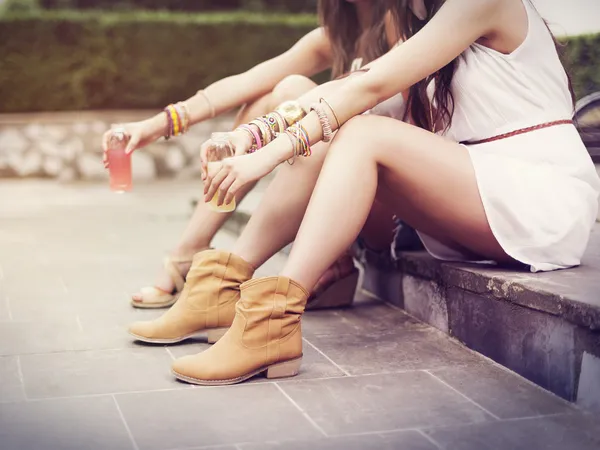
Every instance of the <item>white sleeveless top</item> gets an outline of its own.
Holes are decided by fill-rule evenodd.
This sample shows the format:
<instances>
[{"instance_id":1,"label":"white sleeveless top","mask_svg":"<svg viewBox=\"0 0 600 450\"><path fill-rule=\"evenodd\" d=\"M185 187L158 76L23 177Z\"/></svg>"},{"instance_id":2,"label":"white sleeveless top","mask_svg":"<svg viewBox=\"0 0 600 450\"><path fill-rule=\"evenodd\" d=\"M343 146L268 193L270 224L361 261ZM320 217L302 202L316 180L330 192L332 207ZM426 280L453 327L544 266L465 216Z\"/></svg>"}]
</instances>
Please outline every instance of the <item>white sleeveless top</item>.
<instances>
[{"instance_id":1,"label":"white sleeveless top","mask_svg":"<svg viewBox=\"0 0 600 450\"><path fill-rule=\"evenodd\" d=\"M532 271L552 270L578 265L586 248L590 233L597 216L600 181L590 157L574 125L558 125L487 143L466 146L472 161L482 201L492 232L507 254L530 267ZM523 42L515 51L506 55L476 43L470 46L461 56L451 85L455 106L451 128L442 134L457 142L474 141L548 122L572 118L573 108L566 74L557 54L553 40L542 19L528 0L522 0L528 16L528 32ZM447 260L468 260L473 257L450 249L428 236L421 234L424 244L433 256Z\"/></svg>"},{"instance_id":2,"label":"white sleeveless top","mask_svg":"<svg viewBox=\"0 0 600 450\"><path fill-rule=\"evenodd\" d=\"M551 36L543 20L528 0L524 0L523 4L527 11L528 21L528 32L522 44L510 54L506 55L485 46L475 43L464 52L453 80L451 88L455 99L455 109L452 125L447 135L458 142L465 141L473 141L551 121L571 118L573 113L573 105L568 86L567 75L560 61Z\"/></svg>"}]
</instances>

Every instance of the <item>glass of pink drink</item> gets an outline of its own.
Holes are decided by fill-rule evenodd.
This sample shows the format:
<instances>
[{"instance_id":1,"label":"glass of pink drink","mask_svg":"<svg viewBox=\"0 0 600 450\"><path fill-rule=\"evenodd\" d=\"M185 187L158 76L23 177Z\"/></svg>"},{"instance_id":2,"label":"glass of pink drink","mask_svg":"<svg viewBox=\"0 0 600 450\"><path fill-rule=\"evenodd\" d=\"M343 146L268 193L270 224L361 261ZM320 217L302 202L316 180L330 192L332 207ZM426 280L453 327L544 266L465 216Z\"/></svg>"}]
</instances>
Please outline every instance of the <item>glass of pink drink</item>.
<instances>
[{"instance_id":1,"label":"glass of pink drink","mask_svg":"<svg viewBox=\"0 0 600 450\"><path fill-rule=\"evenodd\" d=\"M126 154L125 149L129 140L123 130L115 129L109 139L107 155L109 167L110 183L110 189L114 192L121 193L131 191L132 185L131 154Z\"/></svg>"}]
</instances>

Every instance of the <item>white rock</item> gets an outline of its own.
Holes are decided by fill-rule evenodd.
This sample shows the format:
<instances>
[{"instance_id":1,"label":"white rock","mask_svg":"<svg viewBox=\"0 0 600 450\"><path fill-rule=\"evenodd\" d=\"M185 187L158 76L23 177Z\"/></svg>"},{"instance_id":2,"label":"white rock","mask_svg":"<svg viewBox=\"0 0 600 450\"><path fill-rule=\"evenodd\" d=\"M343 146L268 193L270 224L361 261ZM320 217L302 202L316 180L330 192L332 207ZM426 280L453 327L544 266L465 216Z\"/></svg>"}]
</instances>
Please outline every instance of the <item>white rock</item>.
<instances>
[{"instance_id":1,"label":"white rock","mask_svg":"<svg viewBox=\"0 0 600 450\"><path fill-rule=\"evenodd\" d=\"M73 123L73 131L78 134L86 134L90 129L90 125L86 122L78 122L80 121Z\"/></svg>"},{"instance_id":2,"label":"white rock","mask_svg":"<svg viewBox=\"0 0 600 450\"><path fill-rule=\"evenodd\" d=\"M74 168L72 167L64 167L63 169L58 176L58 180L61 182L70 182L75 180L76 178L76 172Z\"/></svg>"},{"instance_id":3,"label":"white rock","mask_svg":"<svg viewBox=\"0 0 600 450\"><path fill-rule=\"evenodd\" d=\"M43 154L49 156L59 156L61 153L62 146L54 142L46 140L42 140L37 143L38 150Z\"/></svg>"},{"instance_id":4,"label":"white rock","mask_svg":"<svg viewBox=\"0 0 600 450\"><path fill-rule=\"evenodd\" d=\"M178 172L184 167L186 163L186 159L182 151L178 148L174 146L171 146L166 149L164 156L165 163L168 169L173 172Z\"/></svg>"},{"instance_id":5,"label":"white rock","mask_svg":"<svg viewBox=\"0 0 600 450\"><path fill-rule=\"evenodd\" d=\"M142 152L138 151L133 153L132 160L132 172L134 180L151 180L156 178L156 165L153 158L149 155Z\"/></svg>"},{"instance_id":6,"label":"white rock","mask_svg":"<svg viewBox=\"0 0 600 450\"><path fill-rule=\"evenodd\" d=\"M100 156L89 153L83 153L78 156L77 161L77 166L83 179L88 180L106 180L108 177L108 170L104 168L104 166Z\"/></svg>"},{"instance_id":7,"label":"white rock","mask_svg":"<svg viewBox=\"0 0 600 450\"><path fill-rule=\"evenodd\" d=\"M9 159L11 166L18 176L24 177L29 175L36 174L40 172L42 167L42 156L40 153L32 151L24 155L13 155L17 156Z\"/></svg>"},{"instance_id":8,"label":"white rock","mask_svg":"<svg viewBox=\"0 0 600 450\"><path fill-rule=\"evenodd\" d=\"M111 127L107 124L101 121L94 121L90 126L90 131L97 134L101 135Z\"/></svg>"},{"instance_id":9,"label":"white rock","mask_svg":"<svg viewBox=\"0 0 600 450\"><path fill-rule=\"evenodd\" d=\"M29 144L28 140L19 129L15 128L8 128L0 131L0 154L6 155L14 153L20 153L24 151L28 148Z\"/></svg>"},{"instance_id":10,"label":"white rock","mask_svg":"<svg viewBox=\"0 0 600 450\"><path fill-rule=\"evenodd\" d=\"M80 137L74 136L69 139L62 144L60 153L65 160L70 161L74 160L80 154L84 153L84 145L82 140Z\"/></svg>"},{"instance_id":11,"label":"white rock","mask_svg":"<svg viewBox=\"0 0 600 450\"><path fill-rule=\"evenodd\" d=\"M28 137L33 140L36 140L42 138L44 134L44 127L41 125L37 123L33 123L28 125L24 128L24 134Z\"/></svg>"},{"instance_id":12,"label":"white rock","mask_svg":"<svg viewBox=\"0 0 600 450\"><path fill-rule=\"evenodd\" d=\"M62 171L63 165L63 161L59 157L53 156L49 156L44 159L43 165L43 169L46 174L50 176L55 177Z\"/></svg>"},{"instance_id":13,"label":"white rock","mask_svg":"<svg viewBox=\"0 0 600 450\"><path fill-rule=\"evenodd\" d=\"M62 126L58 125L47 125L43 127L43 131L44 139L48 139L54 142L59 142L66 137L67 133L67 126L65 125Z\"/></svg>"}]
</instances>

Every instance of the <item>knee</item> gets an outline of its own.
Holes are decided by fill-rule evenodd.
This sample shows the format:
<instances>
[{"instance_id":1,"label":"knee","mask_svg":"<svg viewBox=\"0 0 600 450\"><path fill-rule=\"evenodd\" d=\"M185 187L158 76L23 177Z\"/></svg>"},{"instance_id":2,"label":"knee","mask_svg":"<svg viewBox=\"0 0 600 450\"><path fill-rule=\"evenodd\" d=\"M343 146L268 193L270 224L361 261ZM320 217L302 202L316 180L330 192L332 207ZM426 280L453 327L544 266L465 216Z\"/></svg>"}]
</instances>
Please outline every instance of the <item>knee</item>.
<instances>
[{"instance_id":1,"label":"knee","mask_svg":"<svg viewBox=\"0 0 600 450\"><path fill-rule=\"evenodd\" d=\"M354 155L359 156L368 154L373 147L375 136L374 130L376 126L370 116L355 116L349 120L338 130L330 148L329 153L335 154L340 153L348 157Z\"/></svg>"},{"instance_id":2,"label":"knee","mask_svg":"<svg viewBox=\"0 0 600 450\"><path fill-rule=\"evenodd\" d=\"M299 97L316 86L314 82L308 78L302 75L294 74L286 77L277 84L273 90L271 95L273 106L277 106L285 101L297 99Z\"/></svg>"}]
</instances>

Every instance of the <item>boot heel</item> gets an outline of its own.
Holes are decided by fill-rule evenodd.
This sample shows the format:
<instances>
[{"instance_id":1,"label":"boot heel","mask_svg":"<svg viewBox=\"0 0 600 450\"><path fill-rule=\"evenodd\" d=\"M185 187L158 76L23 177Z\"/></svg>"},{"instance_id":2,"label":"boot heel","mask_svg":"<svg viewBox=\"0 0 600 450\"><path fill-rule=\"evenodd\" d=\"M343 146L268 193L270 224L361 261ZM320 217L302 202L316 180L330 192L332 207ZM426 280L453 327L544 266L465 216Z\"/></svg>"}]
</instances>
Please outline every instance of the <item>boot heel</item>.
<instances>
[{"instance_id":1,"label":"boot heel","mask_svg":"<svg viewBox=\"0 0 600 450\"><path fill-rule=\"evenodd\" d=\"M300 357L295 359L272 365L267 369L266 374L266 378L270 379L290 377L294 376L298 374L301 366L302 357Z\"/></svg>"},{"instance_id":2,"label":"boot heel","mask_svg":"<svg viewBox=\"0 0 600 450\"><path fill-rule=\"evenodd\" d=\"M210 345L215 343L227 332L228 328L218 328L216 329L211 329L207 331L207 341Z\"/></svg>"}]
</instances>

